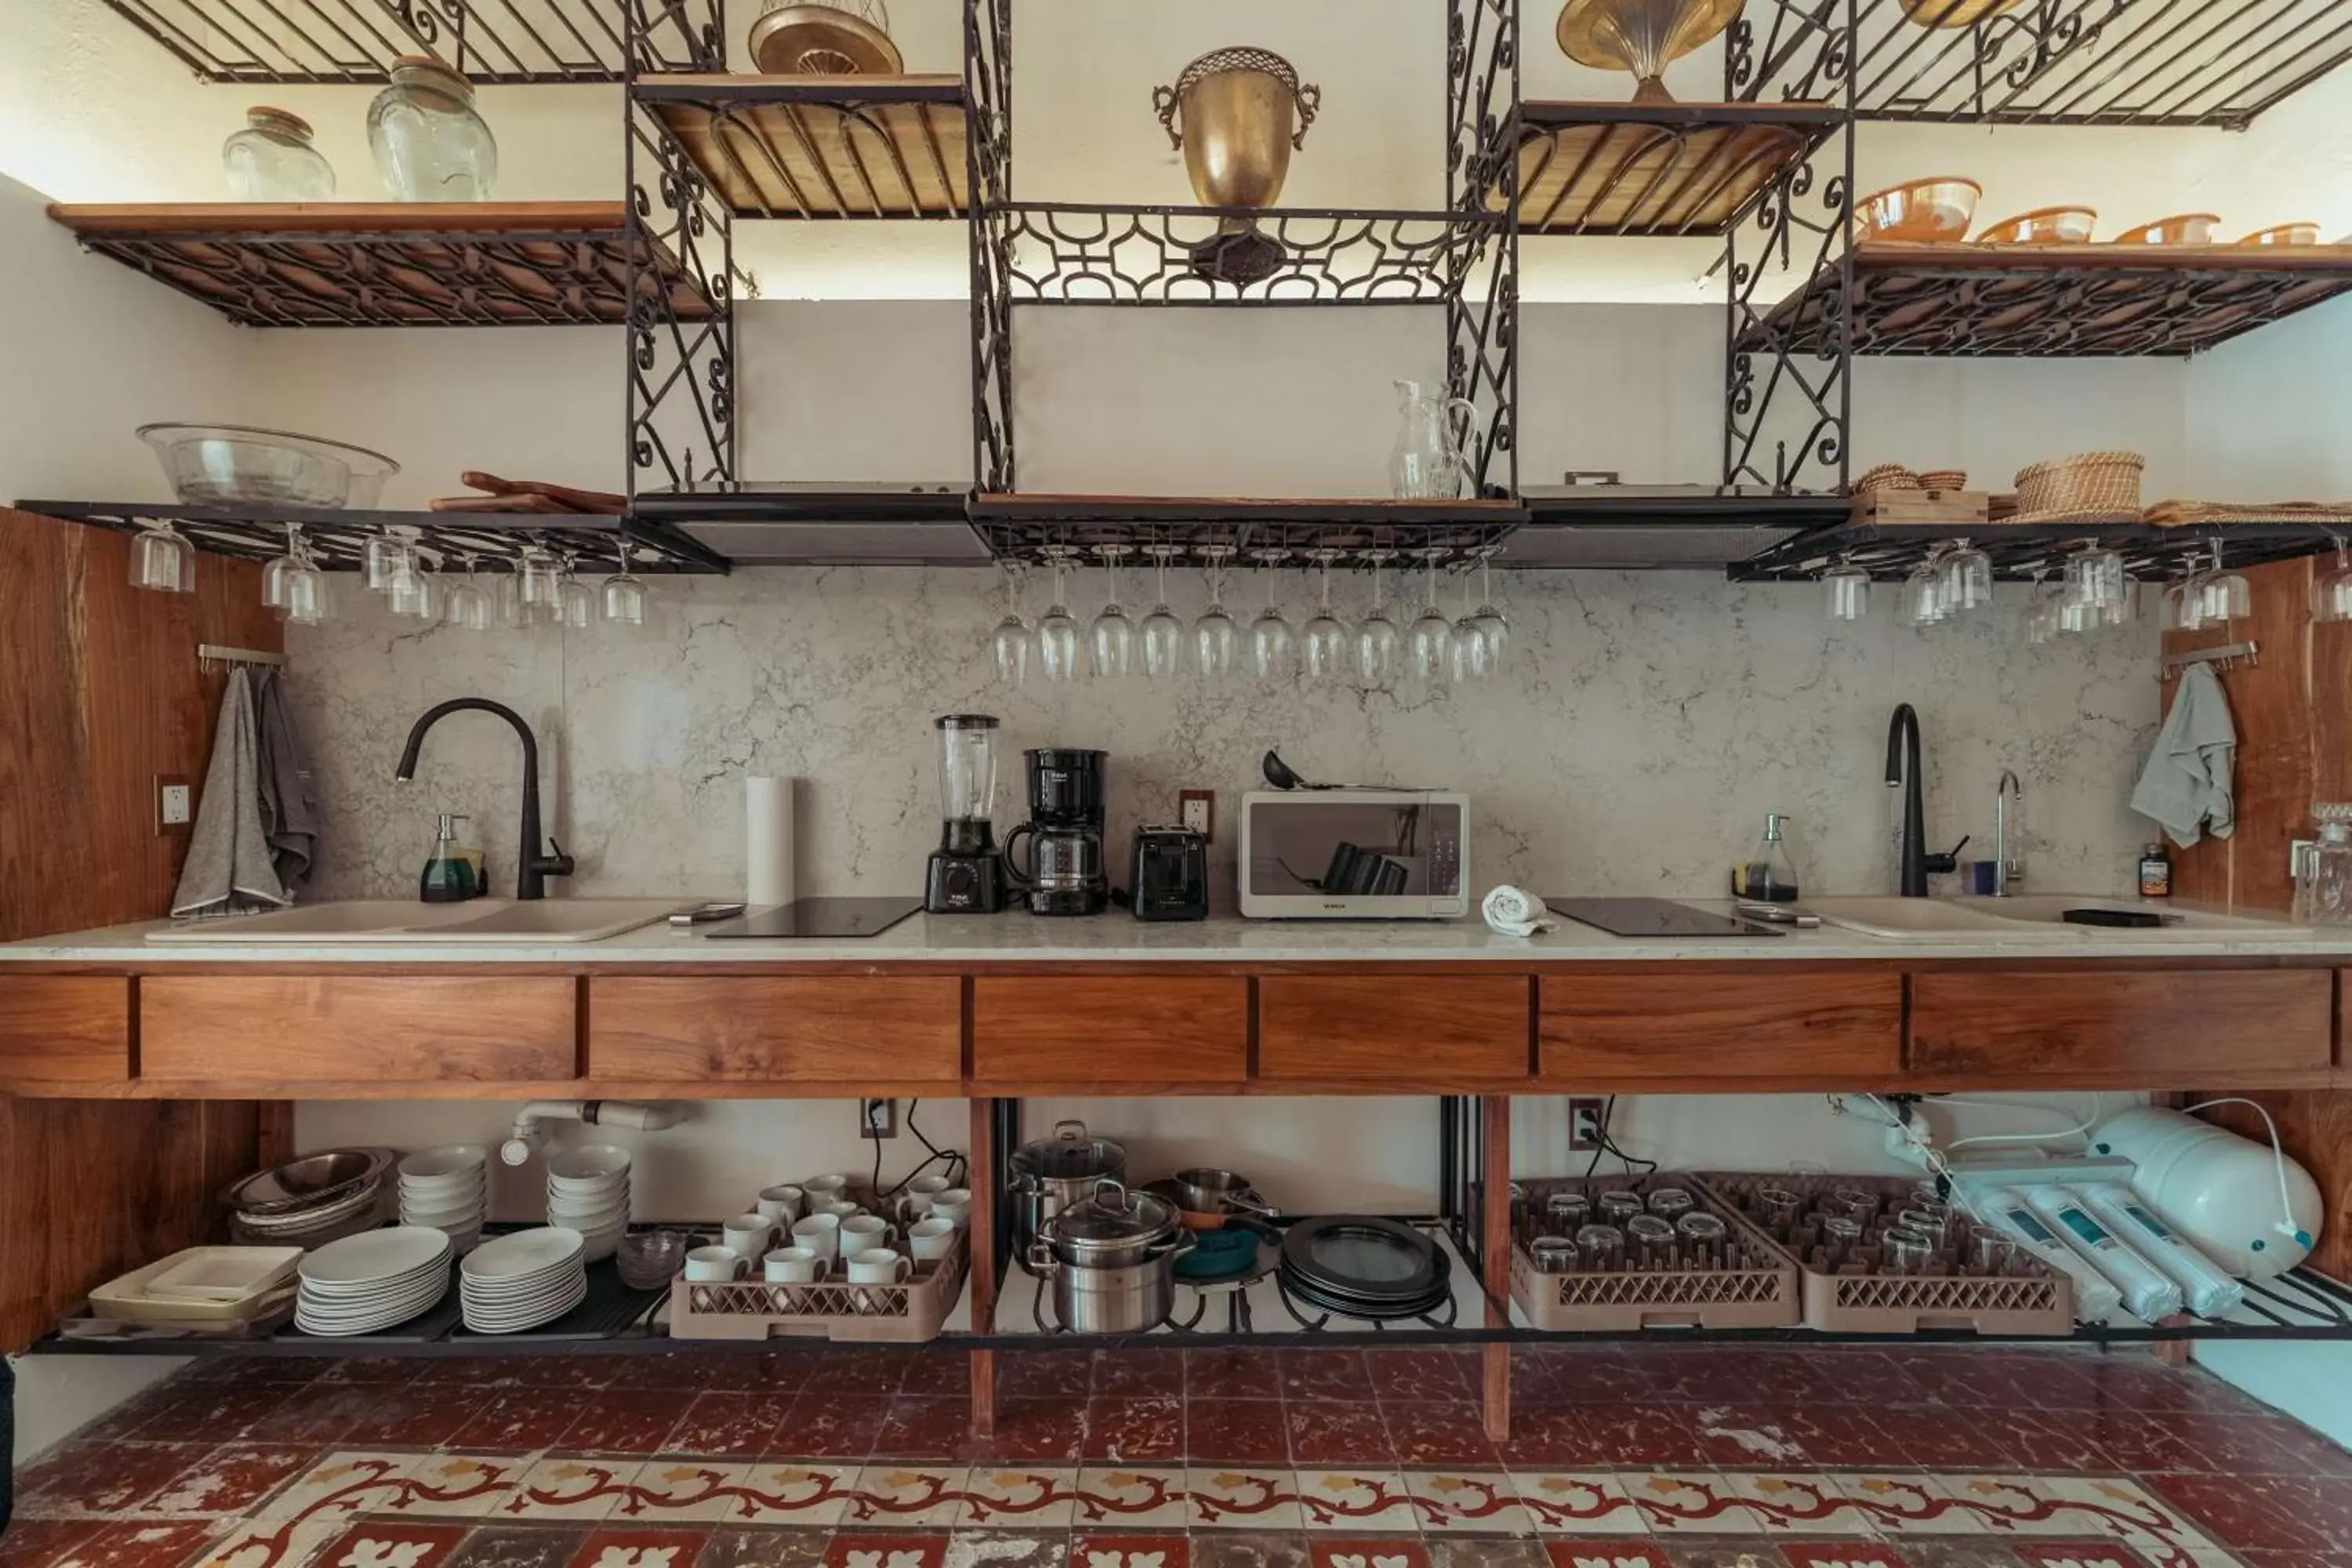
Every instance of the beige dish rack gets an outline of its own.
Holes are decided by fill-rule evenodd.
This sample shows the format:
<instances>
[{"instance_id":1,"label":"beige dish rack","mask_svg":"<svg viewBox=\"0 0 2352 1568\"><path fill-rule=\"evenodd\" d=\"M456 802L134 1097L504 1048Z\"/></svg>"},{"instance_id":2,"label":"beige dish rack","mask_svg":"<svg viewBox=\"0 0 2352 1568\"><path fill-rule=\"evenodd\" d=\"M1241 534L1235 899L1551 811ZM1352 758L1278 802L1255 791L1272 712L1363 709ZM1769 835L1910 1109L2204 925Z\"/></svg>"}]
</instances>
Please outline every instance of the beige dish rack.
<instances>
[{"instance_id":1,"label":"beige dish rack","mask_svg":"<svg viewBox=\"0 0 2352 1568\"><path fill-rule=\"evenodd\" d=\"M1778 1245L1749 1213L1750 1195L1761 1185L1782 1187L1810 1200L1827 1187L1868 1189L1889 1200L1906 1198L1915 1185L1915 1178L1806 1174L1706 1173L1695 1179L1712 1208L1759 1243L1789 1259L1801 1279L1802 1322L1809 1328L1832 1332L1901 1334L1929 1331L1967 1331L1980 1335L2067 1336L2076 1326L2071 1280L2020 1251L2009 1272L1994 1277L1965 1273L1956 1254L1938 1255L1945 1271L1920 1275L1824 1273Z\"/></svg>"},{"instance_id":2,"label":"beige dish rack","mask_svg":"<svg viewBox=\"0 0 2352 1568\"><path fill-rule=\"evenodd\" d=\"M668 1310L668 1332L673 1339L749 1341L793 1337L824 1338L843 1342L914 1343L938 1337L958 1301L968 1268L968 1239L961 1231L950 1251L939 1260L919 1261L910 1279L898 1284L858 1284L838 1279L809 1284L776 1284L756 1279L730 1282L673 1281Z\"/></svg>"},{"instance_id":3,"label":"beige dish rack","mask_svg":"<svg viewBox=\"0 0 2352 1568\"><path fill-rule=\"evenodd\" d=\"M1709 1329L1794 1327L1801 1322L1796 1268L1787 1256L1753 1231L1745 1230L1719 1201L1686 1177L1655 1173L1639 1184L1641 1190L1679 1185L1690 1191L1699 1210L1716 1215L1730 1226L1735 1266L1714 1269L1646 1269L1632 1266L1614 1271L1540 1272L1535 1268L1524 1238L1515 1231L1511 1255L1512 1300L1534 1328L1553 1331L1625 1331L1655 1327L1697 1327ZM1538 1215L1550 1194L1564 1191L1601 1192L1636 1185L1625 1178L1569 1178L1522 1183L1528 1214Z\"/></svg>"}]
</instances>

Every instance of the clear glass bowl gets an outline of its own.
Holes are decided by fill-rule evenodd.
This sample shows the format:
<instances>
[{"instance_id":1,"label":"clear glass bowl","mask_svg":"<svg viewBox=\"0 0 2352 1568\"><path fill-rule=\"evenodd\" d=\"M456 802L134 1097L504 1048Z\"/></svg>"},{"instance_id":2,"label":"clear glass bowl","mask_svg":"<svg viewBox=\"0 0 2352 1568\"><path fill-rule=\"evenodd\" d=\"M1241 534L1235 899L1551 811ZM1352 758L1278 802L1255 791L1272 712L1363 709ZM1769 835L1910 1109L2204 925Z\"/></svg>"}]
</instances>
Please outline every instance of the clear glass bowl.
<instances>
[{"instance_id":1,"label":"clear glass bowl","mask_svg":"<svg viewBox=\"0 0 2352 1568\"><path fill-rule=\"evenodd\" d=\"M681 1230L656 1229L629 1233L621 1237L615 1255L615 1266L624 1282L635 1289L651 1289L667 1285L682 1268L692 1241L688 1234Z\"/></svg>"},{"instance_id":2,"label":"clear glass bowl","mask_svg":"<svg viewBox=\"0 0 2352 1568\"><path fill-rule=\"evenodd\" d=\"M382 454L340 442L253 427L167 423L141 426L136 434L154 450L180 502L190 505L265 504L324 508L373 508L398 464Z\"/></svg>"}]
</instances>

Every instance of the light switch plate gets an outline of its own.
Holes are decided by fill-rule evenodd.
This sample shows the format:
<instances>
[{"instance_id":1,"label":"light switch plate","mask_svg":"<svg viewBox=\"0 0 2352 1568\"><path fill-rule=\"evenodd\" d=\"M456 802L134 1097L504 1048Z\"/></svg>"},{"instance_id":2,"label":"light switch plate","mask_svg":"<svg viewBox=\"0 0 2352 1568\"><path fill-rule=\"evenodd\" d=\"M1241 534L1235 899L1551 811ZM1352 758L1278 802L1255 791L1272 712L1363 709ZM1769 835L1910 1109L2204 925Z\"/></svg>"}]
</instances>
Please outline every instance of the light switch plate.
<instances>
[{"instance_id":1,"label":"light switch plate","mask_svg":"<svg viewBox=\"0 0 2352 1568\"><path fill-rule=\"evenodd\" d=\"M156 779L157 794L157 830L160 836L173 836L189 831L193 821L193 785L186 778L172 775L158 775Z\"/></svg>"}]
</instances>

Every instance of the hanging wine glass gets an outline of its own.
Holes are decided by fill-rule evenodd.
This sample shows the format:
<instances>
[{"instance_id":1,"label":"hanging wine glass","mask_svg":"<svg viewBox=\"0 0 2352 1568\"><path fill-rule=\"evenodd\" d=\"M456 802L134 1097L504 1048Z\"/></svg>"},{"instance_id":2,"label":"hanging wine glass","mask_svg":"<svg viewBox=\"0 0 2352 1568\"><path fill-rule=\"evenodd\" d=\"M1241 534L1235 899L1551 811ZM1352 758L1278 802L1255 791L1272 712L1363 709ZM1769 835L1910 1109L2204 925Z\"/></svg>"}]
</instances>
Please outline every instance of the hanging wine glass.
<instances>
[{"instance_id":1,"label":"hanging wine glass","mask_svg":"<svg viewBox=\"0 0 2352 1568\"><path fill-rule=\"evenodd\" d=\"M406 546L394 569L386 594L393 615L431 622L439 619L440 597L433 579L433 568L438 562L420 546Z\"/></svg>"},{"instance_id":2,"label":"hanging wine glass","mask_svg":"<svg viewBox=\"0 0 2352 1568\"><path fill-rule=\"evenodd\" d=\"M1349 662L1349 629L1333 612L1330 602L1330 565L1340 552L1328 547L1313 550L1309 554L1319 568L1318 605L1316 614L1307 624L1304 634L1305 669L1308 678L1320 682L1345 679Z\"/></svg>"},{"instance_id":3,"label":"hanging wine glass","mask_svg":"<svg viewBox=\"0 0 2352 1568\"><path fill-rule=\"evenodd\" d=\"M2204 618L2208 624L2227 623L2247 617L2251 613L2251 586L2242 574L2223 570L2221 547L2216 540L2212 552L2213 569L2202 581L2200 591Z\"/></svg>"},{"instance_id":4,"label":"hanging wine glass","mask_svg":"<svg viewBox=\"0 0 2352 1568\"><path fill-rule=\"evenodd\" d=\"M1509 622L1494 596L1491 574L1493 559L1501 547L1489 543L1479 550L1480 605L1471 618L1472 626L1486 646L1486 663L1489 673L1499 667L1508 644Z\"/></svg>"},{"instance_id":5,"label":"hanging wine glass","mask_svg":"<svg viewBox=\"0 0 2352 1568\"><path fill-rule=\"evenodd\" d=\"M1049 681L1067 681L1076 679L1079 655L1077 624L1066 605L1067 572L1072 550L1066 546L1045 547L1052 572L1051 604L1036 626L1038 661L1041 671Z\"/></svg>"},{"instance_id":6,"label":"hanging wine glass","mask_svg":"<svg viewBox=\"0 0 2352 1568\"><path fill-rule=\"evenodd\" d=\"M1453 648L1454 679L1458 683L1483 679L1492 671L1489 652L1482 631L1476 625L1471 604L1472 589L1470 574L1466 566L1460 573L1462 611L1454 622Z\"/></svg>"},{"instance_id":7,"label":"hanging wine glass","mask_svg":"<svg viewBox=\"0 0 2352 1568\"><path fill-rule=\"evenodd\" d=\"M1932 553L1907 575L1901 586L1897 615L1899 624L1916 629L1924 629L1940 623L1945 615L1940 555Z\"/></svg>"},{"instance_id":8,"label":"hanging wine glass","mask_svg":"<svg viewBox=\"0 0 2352 1568\"><path fill-rule=\"evenodd\" d=\"M1848 558L1822 573L1822 581L1825 588L1827 616L1832 621L1859 622L1867 619L1872 579L1869 571Z\"/></svg>"},{"instance_id":9,"label":"hanging wine glass","mask_svg":"<svg viewBox=\"0 0 2352 1568\"><path fill-rule=\"evenodd\" d=\"M645 624L647 603L647 590L644 582L631 572L629 563L629 542L623 539L617 542L619 567L617 574L603 582L600 594L603 618L609 623L634 626Z\"/></svg>"},{"instance_id":10,"label":"hanging wine glass","mask_svg":"<svg viewBox=\"0 0 2352 1568\"><path fill-rule=\"evenodd\" d=\"M1034 630L1020 611L1020 595L1025 566L1009 558L999 562L1005 590L1005 612L993 627L991 637L992 658L999 681L1017 688L1025 679Z\"/></svg>"},{"instance_id":11,"label":"hanging wine glass","mask_svg":"<svg viewBox=\"0 0 2352 1568\"><path fill-rule=\"evenodd\" d=\"M518 560L518 592L521 621L526 625L559 620L562 569L556 557L542 546L534 544L524 547Z\"/></svg>"},{"instance_id":12,"label":"hanging wine glass","mask_svg":"<svg viewBox=\"0 0 2352 1568\"><path fill-rule=\"evenodd\" d=\"M413 527L393 526L369 537L362 545L362 573L364 584L370 591L390 594L395 579L410 563L414 540L418 536Z\"/></svg>"},{"instance_id":13,"label":"hanging wine glass","mask_svg":"<svg viewBox=\"0 0 2352 1568\"><path fill-rule=\"evenodd\" d=\"M2024 633L2028 646L2045 646L2055 640L2064 629L2063 622L2065 596L2063 587L2050 584L2046 569L2037 568L2024 624Z\"/></svg>"},{"instance_id":14,"label":"hanging wine glass","mask_svg":"<svg viewBox=\"0 0 2352 1568\"><path fill-rule=\"evenodd\" d=\"M1418 551L1426 566L1426 598L1425 606L1408 630L1408 644L1412 670L1416 679L1432 683L1443 683L1451 678L1454 656L1453 626L1439 605L1438 566L1448 552L1441 546Z\"/></svg>"},{"instance_id":15,"label":"hanging wine glass","mask_svg":"<svg viewBox=\"0 0 2352 1568\"><path fill-rule=\"evenodd\" d=\"M179 533L169 520L147 522L131 542L128 581L135 586L165 593L191 593L194 586L194 552L192 543Z\"/></svg>"},{"instance_id":16,"label":"hanging wine glass","mask_svg":"<svg viewBox=\"0 0 2352 1568\"><path fill-rule=\"evenodd\" d=\"M1179 672L1186 627L1169 604L1167 579L1169 561L1181 552L1179 546L1156 543L1146 549L1155 566L1155 604L1140 627L1146 677L1156 679L1171 678Z\"/></svg>"},{"instance_id":17,"label":"hanging wine glass","mask_svg":"<svg viewBox=\"0 0 2352 1568\"><path fill-rule=\"evenodd\" d=\"M331 610L328 576L319 565L307 542L297 540L291 546L290 562L280 575L281 611L289 624L316 626L328 618Z\"/></svg>"},{"instance_id":18,"label":"hanging wine glass","mask_svg":"<svg viewBox=\"0 0 2352 1568\"><path fill-rule=\"evenodd\" d=\"M1945 618L1982 609L1991 605L1994 575L1990 557L1963 538L1953 541L1941 556L1937 588Z\"/></svg>"},{"instance_id":19,"label":"hanging wine glass","mask_svg":"<svg viewBox=\"0 0 2352 1568\"><path fill-rule=\"evenodd\" d=\"M1240 629L1222 603L1224 569L1236 552L1233 545L1218 544L1202 548L1209 602L1192 626L1195 668L1205 677L1221 679L1230 677L1234 671L1240 640Z\"/></svg>"},{"instance_id":20,"label":"hanging wine glass","mask_svg":"<svg viewBox=\"0 0 2352 1568\"><path fill-rule=\"evenodd\" d=\"M2315 578L2312 598L2312 616L2315 622L2327 623L2352 621L2352 559L2347 559L2347 548L2344 540L2338 536L2336 540L2336 563L2334 569Z\"/></svg>"},{"instance_id":21,"label":"hanging wine glass","mask_svg":"<svg viewBox=\"0 0 2352 1568\"><path fill-rule=\"evenodd\" d=\"M590 588L577 577L572 558L566 555L561 558L554 619L562 627L572 630L585 629L593 622L595 611L595 596Z\"/></svg>"},{"instance_id":22,"label":"hanging wine glass","mask_svg":"<svg viewBox=\"0 0 2352 1568\"><path fill-rule=\"evenodd\" d=\"M490 594L483 585L478 571L478 556L469 552L460 552L459 558L464 570L463 575L445 587L443 597L443 618L446 624L462 630L483 631L492 626L495 613Z\"/></svg>"},{"instance_id":23,"label":"hanging wine glass","mask_svg":"<svg viewBox=\"0 0 2352 1568\"><path fill-rule=\"evenodd\" d=\"M1251 627L1252 667L1259 681L1276 685L1290 679L1297 673L1297 646L1295 634L1279 608L1279 566L1288 552L1279 550L1265 550L1254 552L1254 558L1265 572L1267 592L1265 605Z\"/></svg>"},{"instance_id":24,"label":"hanging wine glass","mask_svg":"<svg viewBox=\"0 0 2352 1568\"><path fill-rule=\"evenodd\" d=\"M264 606L284 614L286 607L284 575L296 565L296 556L299 541L299 524L286 524L287 542L285 553L266 563L262 571L261 601Z\"/></svg>"},{"instance_id":25,"label":"hanging wine glass","mask_svg":"<svg viewBox=\"0 0 2352 1568\"><path fill-rule=\"evenodd\" d=\"M1109 599L1091 625L1089 638L1093 673L1099 678L1122 678L1131 673L1135 626L1121 604L1120 563L1132 548L1125 544L1106 544L1097 547L1097 554L1104 561L1109 582Z\"/></svg>"},{"instance_id":26,"label":"hanging wine glass","mask_svg":"<svg viewBox=\"0 0 2352 1568\"><path fill-rule=\"evenodd\" d=\"M1356 635L1357 674L1366 686L1382 689L1392 684L1402 665L1402 637L1390 616L1382 567L1397 552L1377 548L1363 552L1372 568L1372 601L1370 610L1358 625Z\"/></svg>"},{"instance_id":27,"label":"hanging wine glass","mask_svg":"<svg viewBox=\"0 0 2352 1568\"><path fill-rule=\"evenodd\" d=\"M498 574L491 588L493 623L500 629L520 629L530 625L531 614L522 598L522 570L519 560L507 563L507 569Z\"/></svg>"}]
</instances>

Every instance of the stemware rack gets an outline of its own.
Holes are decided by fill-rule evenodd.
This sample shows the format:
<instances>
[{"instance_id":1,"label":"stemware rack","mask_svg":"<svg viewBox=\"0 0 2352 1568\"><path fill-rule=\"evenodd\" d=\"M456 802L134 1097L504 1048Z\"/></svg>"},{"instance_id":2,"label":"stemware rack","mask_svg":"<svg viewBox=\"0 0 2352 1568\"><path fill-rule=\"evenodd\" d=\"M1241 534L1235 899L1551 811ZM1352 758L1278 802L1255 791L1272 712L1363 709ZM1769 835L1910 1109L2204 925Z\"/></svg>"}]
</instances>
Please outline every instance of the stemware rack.
<instances>
[{"instance_id":1,"label":"stemware rack","mask_svg":"<svg viewBox=\"0 0 2352 1568\"><path fill-rule=\"evenodd\" d=\"M2249 567L2331 552L2347 531L2316 523L2233 523L2207 527L2165 527L2144 523L1996 521L1965 531L1969 543L1990 557L1997 580L2014 582L2059 579L2067 558L2089 548L2121 554L2127 576L2141 582L2176 578L2220 549L2231 567ZM1828 567L1843 563L1860 565L1879 581L1900 581L1962 531L1948 522L1852 522L1800 534L1729 568L1729 577L1739 582L1812 582Z\"/></svg>"}]
</instances>

